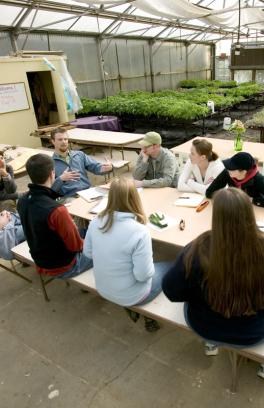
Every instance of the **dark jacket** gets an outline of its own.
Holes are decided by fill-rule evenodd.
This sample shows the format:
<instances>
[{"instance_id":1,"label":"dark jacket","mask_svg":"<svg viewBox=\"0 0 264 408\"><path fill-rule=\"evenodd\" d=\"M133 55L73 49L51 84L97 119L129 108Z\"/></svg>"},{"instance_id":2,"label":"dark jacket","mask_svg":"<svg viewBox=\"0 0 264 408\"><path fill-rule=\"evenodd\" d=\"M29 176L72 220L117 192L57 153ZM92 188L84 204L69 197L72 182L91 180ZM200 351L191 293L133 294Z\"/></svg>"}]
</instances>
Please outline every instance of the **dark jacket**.
<instances>
[{"instance_id":1,"label":"dark jacket","mask_svg":"<svg viewBox=\"0 0 264 408\"><path fill-rule=\"evenodd\" d=\"M193 330L202 337L209 340L239 345L251 345L258 342L264 338L264 312L263 310L254 315L248 316L242 316L227 318L218 313L213 311L207 303L205 289L202 285L203 277L202 271L200 265L198 256L195 257L192 267L192 273L186 278L184 262L185 254L190 244L184 248L177 258L175 263L165 276L162 283L162 287L165 294L171 302L187 302L188 306L187 313L189 323Z\"/></svg>"},{"instance_id":2,"label":"dark jacket","mask_svg":"<svg viewBox=\"0 0 264 408\"><path fill-rule=\"evenodd\" d=\"M264 176L257 172L255 176L242 185L241 189L247 193L251 197L258 197L263 194L264 196ZM220 189L225 187L227 185L231 187L235 187L235 184L231 177L225 168L211 184L206 191L206 197L211 198L214 192Z\"/></svg>"},{"instance_id":3,"label":"dark jacket","mask_svg":"<svg viewBox=\"0 0 264 408\"><path fill-rule=\"evenodd\" d=\"M0 177L0 200L16 200L18 197L18 193L16 192L17 188L14 178L13 168L9 165L6 165L6 170L9 176L5 177Z\"/></svg>"},{"instance_id":4,"label":"dark jacket","mask_svg":"<svg viewBox=\"0 0 264 408\"><path fill-rule=\"evenodd\" d=\"M69 265L76 255L76 253L68 250L63 241L56 231L50 229L48 223L48 217L53 210L61 205L54 200L58 197L58 194L52 190L46 187L34 184L29 184L29 192L19 199L17 208L19 213L24 231L30 250L31 255L38 267L49 269L58 268Z\"/></svg>"}]
</instances>

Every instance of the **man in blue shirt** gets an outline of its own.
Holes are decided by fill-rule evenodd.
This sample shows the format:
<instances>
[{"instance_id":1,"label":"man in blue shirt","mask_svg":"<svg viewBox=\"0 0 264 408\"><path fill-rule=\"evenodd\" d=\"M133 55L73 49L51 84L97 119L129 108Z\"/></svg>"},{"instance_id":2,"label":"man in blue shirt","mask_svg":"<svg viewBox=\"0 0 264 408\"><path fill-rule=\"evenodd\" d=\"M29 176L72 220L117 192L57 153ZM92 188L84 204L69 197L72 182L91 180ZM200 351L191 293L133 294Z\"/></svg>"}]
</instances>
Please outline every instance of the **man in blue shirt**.
<instances>
[{"instance_id":1,"label":"man in blue shirt","mask_svg":"<svg viewBox=\"0 0 264 408\"><path fill-rule=\"evenodd\" d=\"M70 151L69 149L68 136L66 130L62 128L56 128L51 131L51 140L54 146L55 151L53 157L55 168L55 181L51 188L62 196L69 197L74 196L79 191L90 188L91 184L87 175L87 171L91 172L97 175L103 174L112 171L112 163L109 161L103 164L98 162L81 151Z\"/></svg>"}]
</instances>

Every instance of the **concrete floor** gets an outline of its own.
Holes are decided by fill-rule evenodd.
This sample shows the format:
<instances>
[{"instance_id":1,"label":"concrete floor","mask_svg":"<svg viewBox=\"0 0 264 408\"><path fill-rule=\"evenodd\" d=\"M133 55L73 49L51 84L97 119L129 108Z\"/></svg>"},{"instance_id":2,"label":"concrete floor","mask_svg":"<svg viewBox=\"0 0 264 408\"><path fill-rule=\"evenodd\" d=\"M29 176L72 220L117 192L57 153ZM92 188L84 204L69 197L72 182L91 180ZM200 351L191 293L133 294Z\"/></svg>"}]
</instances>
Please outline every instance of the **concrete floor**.
<instances>
[{"instance_id":1,"label":"concrete floor","mask_svg":"<svg viewBox=\"0 0 264 408\"><path fill-rule=\"evenodd\" d=\"M45 303L39 284L39 279L32 268L21 268L21 272L33 279L32 285L1 269L0 306L0 408L33 408L37 407L76 408L171 408L248 407L263 408L264 382L256 376L257 364L251 361L242 364L239 375L239 388L237 394L230 394L230 366L227 353L223 351L216 357L204 357L202 341L191 333L164 324L158 333L149 333L145 331L142 318L135 325L128 317L122 308L89 293L84 293L76 286L67 287L64 282L54 281L47 288L51 301ZM167 253L156 244L153 249L157 256L172 257L177 254L174 248L169 248ZM28 180L26 176L18 179L19 191L25 190ZM127 153L133 162L136 158L135 153ZM116 152L116 159L120 153Z\"/></svg>"}]
</instances>

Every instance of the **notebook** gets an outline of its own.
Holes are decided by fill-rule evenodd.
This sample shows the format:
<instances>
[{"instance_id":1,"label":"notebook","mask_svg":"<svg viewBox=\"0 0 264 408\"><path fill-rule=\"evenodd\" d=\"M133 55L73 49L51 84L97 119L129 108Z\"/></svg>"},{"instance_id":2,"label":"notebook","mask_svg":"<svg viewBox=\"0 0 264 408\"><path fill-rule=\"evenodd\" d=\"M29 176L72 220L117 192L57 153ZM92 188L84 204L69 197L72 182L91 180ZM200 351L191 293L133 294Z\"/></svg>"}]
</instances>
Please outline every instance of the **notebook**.
<instances>
[{"instance_id":1,"label":"notebook","mask_svg":"<svg viewBox=\"0 0 264 408\"><path fill-rule=\"evenodd\" d=\"M106 193L97 189L93 187L88 189L82 190L77 192L78 195L88 202L91 202L99 199L105 196Z\"/></svg>"},{"instance_id":2,"label":"notebook","mask_svg":"<svg viewBox=\"0 0 264 408\"><path fill-rule=\"evenodd\" d=\"M173 204L177 206L191 207L195 208L195 207L199 206L204 199L204 195L203 195L196 193L182 193L180 196Z\"/></svg>"}]
</instances>

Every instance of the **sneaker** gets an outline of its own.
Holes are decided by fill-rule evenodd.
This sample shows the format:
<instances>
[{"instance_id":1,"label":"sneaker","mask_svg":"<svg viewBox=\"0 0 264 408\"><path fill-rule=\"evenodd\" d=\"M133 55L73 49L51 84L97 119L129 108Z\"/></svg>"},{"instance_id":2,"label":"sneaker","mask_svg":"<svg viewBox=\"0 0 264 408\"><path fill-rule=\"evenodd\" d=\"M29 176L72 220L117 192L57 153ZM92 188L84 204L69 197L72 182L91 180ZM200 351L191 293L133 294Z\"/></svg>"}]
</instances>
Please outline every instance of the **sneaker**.
<instances>
[{"instance_id":1,"label":"sneaker","mask_svg":"<svg viewBox=\"0 0 264 408\"><path fill-rule=\"evenodd\" d=\"M148 318L144 316L145 324L145 329L149 332L155 332L159 330L160 328L160 326L156 320L149 318Z\"/></svg>"},{"instance_id":2,"label":"sneaker","mask_svg":"<svg viewBox=\"0 0 264 408\"><path fill-rule=\"evenodd\" d=\"M264 379L264 364L260 364L259 368L257 372L257 374L260 378Z\"/></svg>"},{"instance_id":3,"label":"sneaker","mask_svg":"<svg viewBox=\"0 0 264 408\"><path fill-rule=\"evenodd\" d=\"M206 356L213 356L218 355L219 350L217 346L211 343L205 343L204 347L204 351Z\"/></svg>"}]
</instances>

